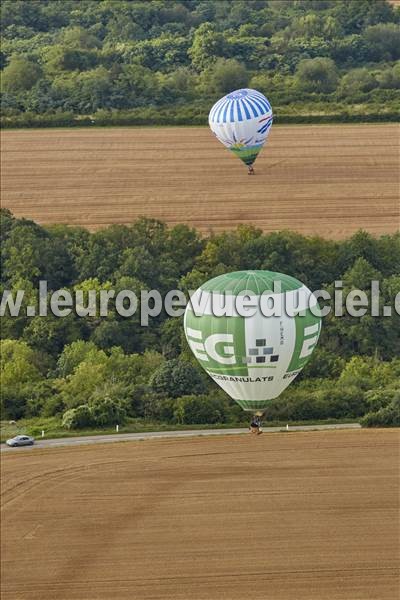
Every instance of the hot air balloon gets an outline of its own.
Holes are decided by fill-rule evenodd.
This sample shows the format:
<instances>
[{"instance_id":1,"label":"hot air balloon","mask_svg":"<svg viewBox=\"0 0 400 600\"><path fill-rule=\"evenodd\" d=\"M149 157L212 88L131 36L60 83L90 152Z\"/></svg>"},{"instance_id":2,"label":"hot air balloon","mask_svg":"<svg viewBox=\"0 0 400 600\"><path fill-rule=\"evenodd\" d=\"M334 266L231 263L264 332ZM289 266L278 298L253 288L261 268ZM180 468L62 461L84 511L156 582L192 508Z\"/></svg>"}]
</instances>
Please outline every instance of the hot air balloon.
<instances>
[{"instance_id":1,"label":"hot air balloon","mask_svg":"<svg viewBox=\"0 0 400 600\"><path fill-rule=\"evenodd\" d=\"M215 382L246 411L259 411L261 415L268 407L270 401L280 395L295 378L309 360L319 338L321 322L316 298L308 288L295 278L279 273L257 270L230 272L214 278L204 284L193 294L185 312L184 324L185 334L189 345L200 364Z\"/></svg>"},{"instance_id":2,"label":"hot air balloon","mask_svg":"<svg viewBox=\"0 0 400 600\"><path fill-rule=\"evenodd\" d=\"M231 92L216 102L209 113L209 124L212 131L218 139L247 165L249 174L254 174L253 164L266 141L272 125L273 117L271 105L263 94L253 89L245 88Z\"/></svg>"}]
</instances>

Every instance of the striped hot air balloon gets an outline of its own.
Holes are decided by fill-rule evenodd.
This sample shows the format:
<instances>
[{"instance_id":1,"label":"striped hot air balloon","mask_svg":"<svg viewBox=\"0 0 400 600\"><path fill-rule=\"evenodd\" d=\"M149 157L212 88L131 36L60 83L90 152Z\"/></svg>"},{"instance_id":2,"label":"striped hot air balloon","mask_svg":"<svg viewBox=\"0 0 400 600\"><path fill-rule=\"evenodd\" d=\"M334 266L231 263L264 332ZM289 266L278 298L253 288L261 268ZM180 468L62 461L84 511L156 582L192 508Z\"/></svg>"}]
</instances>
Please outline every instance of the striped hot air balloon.
<instances>
[{"instance_id":1,"label":"striped hot air balloon","mask_svg":"<svg viewBox=\"0 0 400 600\"><path fill-rule=\"evenodd\" d=\"M249 173L253 173L253 164L266 141L273 122L273 115L271 105L265 96L256 90L245 88L230 93L216 102L209 113L209 125L216 137L248 166Z\"/></svg>"},{"instance_id":2,"label":"striped hot air balloon","mask_svg":"<svg viewBox=\"0 0 400 600\"><path fill-rule=\"evenodd\" d=\"M184 327L188 343L200 364L216 383L234 399L245 411L266 411L271 400L279 396L300 372L309 360L318 341L321 327L321 320L316 298L308 288L295 278L279 273L255 270L228 273L217 277L202 285L194 294L185 312ZM239 306L248 306L254 306L245 317Z\"/></svg>"}]
</instances>

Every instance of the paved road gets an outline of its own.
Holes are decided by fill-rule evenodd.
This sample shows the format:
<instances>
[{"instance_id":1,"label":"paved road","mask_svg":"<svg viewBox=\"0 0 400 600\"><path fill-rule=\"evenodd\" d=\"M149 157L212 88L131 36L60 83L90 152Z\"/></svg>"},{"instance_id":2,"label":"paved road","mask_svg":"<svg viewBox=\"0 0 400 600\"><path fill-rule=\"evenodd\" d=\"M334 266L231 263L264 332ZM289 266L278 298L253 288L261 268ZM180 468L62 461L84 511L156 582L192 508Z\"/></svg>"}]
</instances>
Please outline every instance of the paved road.
<instances>
[{"instance_id":1,"label":"paved road","mask_svg":"<svg viewBox=\"0 0 400 600\"><path fill-rule=\"evenodd\" d=\"M248 428L239 428L235 429L213 429L157 432L129 433L102 435L52 439L38 439L33 446L13 448L8 447L4 444L1 444L1 452L18 452L40 448L50 448L64 446L73 446L85 444L93 444L141 440L161 438L180 438L198 436L227 435L248 433ZM350 423L346 424L315 425L299 426L281 427L263 427L263 432L302 431L324 430L335 429L359 429L361 426L357 423Z\"/></svg>"}]
</instances>

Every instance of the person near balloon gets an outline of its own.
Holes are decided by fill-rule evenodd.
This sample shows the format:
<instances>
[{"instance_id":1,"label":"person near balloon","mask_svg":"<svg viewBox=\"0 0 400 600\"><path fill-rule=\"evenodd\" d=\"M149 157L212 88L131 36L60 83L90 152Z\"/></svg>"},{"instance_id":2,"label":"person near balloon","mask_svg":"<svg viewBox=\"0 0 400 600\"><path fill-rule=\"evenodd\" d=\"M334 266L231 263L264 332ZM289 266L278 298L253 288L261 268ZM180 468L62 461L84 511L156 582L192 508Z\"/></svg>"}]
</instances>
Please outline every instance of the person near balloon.
<instances>
[{"instance_id":1,"label":"person near balloon","mask_svg":"<svg viewBox=\"0 0 400 600\"><path fill-rule=\"evenodd\" d=\"M250 430L252 434L254 434L258 435L262 433L261 426L261 419L259 414L255 414L252 419L250 425Z\"/></svg>"}]
</instances>

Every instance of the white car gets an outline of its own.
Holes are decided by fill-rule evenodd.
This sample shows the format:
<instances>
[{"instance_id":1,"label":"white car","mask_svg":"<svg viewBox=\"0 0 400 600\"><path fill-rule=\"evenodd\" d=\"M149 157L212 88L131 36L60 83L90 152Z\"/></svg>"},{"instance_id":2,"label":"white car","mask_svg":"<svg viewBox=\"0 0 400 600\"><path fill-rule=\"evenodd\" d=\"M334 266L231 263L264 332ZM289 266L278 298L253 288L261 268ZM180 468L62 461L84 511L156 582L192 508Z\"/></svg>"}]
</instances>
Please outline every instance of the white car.
<instances>
[{"instance_id":1,"label":"white car","mask_svg":"<svg viewBox=\"0 0 400 600\"><path fill-rule=\"evenodd\" d=\"M7 440L6 443L8 446L13 447L29 445L33 445L34 443L34 438L30 436L24 435L18 435L13 438Z\"/></svg>"}]
</instances>

